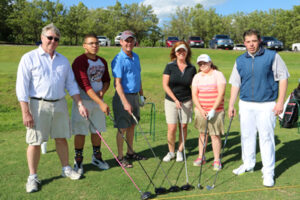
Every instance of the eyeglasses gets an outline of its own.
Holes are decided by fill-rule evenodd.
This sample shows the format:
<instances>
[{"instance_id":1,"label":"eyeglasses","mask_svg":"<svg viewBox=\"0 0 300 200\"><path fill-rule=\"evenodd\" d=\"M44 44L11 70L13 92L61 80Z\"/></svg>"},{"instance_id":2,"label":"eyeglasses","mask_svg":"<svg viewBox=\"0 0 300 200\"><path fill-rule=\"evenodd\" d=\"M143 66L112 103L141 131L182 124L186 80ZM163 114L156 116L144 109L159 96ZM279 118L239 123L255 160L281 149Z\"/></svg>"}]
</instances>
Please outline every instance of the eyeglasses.
<instances>
[{"instance_id":1,"label":"eyeglasses","mask_svg":"<svg viewBox=\"0 0 300 200\"><path fill-rule=\"evenodd\" d=\"M96 45L94 46L99 46L99 42L92 42L88 43L84 43L91 46Z\"/></svg>"},{"instance_id":2,"label":"eyeglasses","mask_svg":"<svg viewBox=\"0 0 300 200\"><path fill-rule=\"evenodd\" d=\"M48 40L52 41L54 39L55 42L57 42L61 39L60 38L51 36L46 36Z\"/></svg>"}]
</instances>

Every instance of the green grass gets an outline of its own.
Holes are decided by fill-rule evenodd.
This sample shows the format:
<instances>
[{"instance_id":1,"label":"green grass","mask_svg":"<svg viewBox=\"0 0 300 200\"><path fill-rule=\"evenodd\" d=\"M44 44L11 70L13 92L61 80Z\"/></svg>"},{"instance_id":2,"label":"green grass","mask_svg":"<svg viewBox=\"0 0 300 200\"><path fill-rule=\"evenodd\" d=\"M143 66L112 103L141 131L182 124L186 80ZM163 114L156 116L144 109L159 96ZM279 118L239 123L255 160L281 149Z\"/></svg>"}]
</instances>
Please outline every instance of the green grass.
<instances>
[{"instance_id":1,"label":"green grass","mask_svg":"<svg viewBox=\"0 0 300 200\"><path fill-rule=\"evenodd\" d=\"M92 151L89 136L86 140L84 155L84 165L85 173L84 178L78 181L60 178L61 169L53 140L48 141L48 153L41 156L38 174L43 183L41 191L31 194L26 194L25 185L28 172L26 157L25 129L22 123L22 118L19 105L15 93L15 84L17 67L21 57L24 53L37 47L34 46L9 46L1 45L0 51L0 155L2 163L0 167L0 199L104 199L108 200L115 199L139 199L139 194L122 170L117 166L113 157L103 144L102 148L103 156L112 167L108 170L102 172L90 164ZM227 200L236 199L299 199L300 151L300 138L296 128L290 129L282 129L277 125L275 130L276 136L276 184L274 189L267 189L262 186L261 171L262 165L258 146L257 161L254 173L248 174L238 177L234 176L231 171L241 164L240 139L239 121L237 116L233 122L223 160L224 168L219 173L215 189L211 191L197 189L187 192L171 193L156 197L158 199L223 199ZM148 102L154 102L156 106L156 124L155 141L148 137L155 152L161 160L167 151L166 133L167 129L165 121L163 104L164 94L161 83L162 75L164 69L169 60L170 48L137 48L133 51L139 54L142 67L142 75L144 92ZM192 60L193 64L200 53L208 53L214 62L224 74L228 81L235 59L243 52L203 49L192 49L193 56ZM170 187L163 174L157 167L158 161L154 159L143 137L139 134L137 142L134 142L134 149L138 152L151 157L142 163L157 186ZM189 127L188 139L186 144L188 156L188 166L189 182L196 187L198 182L199 168L192 166L192 162L197 156L197 140L198 134L192 124ZM279 52L286 63L291 75L289 79L288 94L298 85L300 58L300 54L291 52ZM185 184L184 163L171 162L162 164L171 182L180 186ZM134 168L128 171L142 191L155 192L137 162L134 162ZM211 185L214 180L215 173L212 169L213 154L209 142L206 156L209 162L203 167L201 186ZM116 131L112 126L112 122L107 118L108 131L102 135L115 153L117 152L115 139ZM62 53L72 62L76 56L80 55L84 50L80 47L73 47L63 46L58 48L58 52ZM119 52L120 48L109 47L100 49L100 54L108 61L110 69L110 63L115 55ZM148 131L149 126L146 122L149 118L149 105L142 109L142 119L141 123L144 131ZM111 102L114 90L112 85L105 97L105 101L111 106ZM73 161L73 138L69 142L70 165ZM225 107L227 108L231 87L227 84L225 102ZM229 126L227 116L225 122L225 127ZM68 95L68 105L71 106L71 100Z\"/></svg>"}]
</instances>

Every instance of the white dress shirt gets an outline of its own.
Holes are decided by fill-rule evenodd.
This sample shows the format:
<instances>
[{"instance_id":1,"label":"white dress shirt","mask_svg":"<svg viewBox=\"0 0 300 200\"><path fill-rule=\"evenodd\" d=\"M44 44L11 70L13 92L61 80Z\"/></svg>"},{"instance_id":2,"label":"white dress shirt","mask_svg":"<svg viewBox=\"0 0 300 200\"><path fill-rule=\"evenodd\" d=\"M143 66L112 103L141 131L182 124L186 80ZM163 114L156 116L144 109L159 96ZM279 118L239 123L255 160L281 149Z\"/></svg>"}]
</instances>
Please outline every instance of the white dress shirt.
<instances>
[{"instance_id":1,"label":"white dress shirt","mask_svg":"<svg viewBox=\"0 0 300 200\"><path fill-rule=\"evenodd\" d=\"M49 54L44 51L40 45L38 48L27 53L23 55L19 64L18 68L16 86L16 90L17 96L19 101L28 102L30 97L42 98L49 100L54 100L63 98L66 94L65 90L66 88L71 97L72 96L79 93L79 89L77 84L74 78L74 74L66 57L56 52L55 51L52 59Z\"/></svg>"}]
</instances>

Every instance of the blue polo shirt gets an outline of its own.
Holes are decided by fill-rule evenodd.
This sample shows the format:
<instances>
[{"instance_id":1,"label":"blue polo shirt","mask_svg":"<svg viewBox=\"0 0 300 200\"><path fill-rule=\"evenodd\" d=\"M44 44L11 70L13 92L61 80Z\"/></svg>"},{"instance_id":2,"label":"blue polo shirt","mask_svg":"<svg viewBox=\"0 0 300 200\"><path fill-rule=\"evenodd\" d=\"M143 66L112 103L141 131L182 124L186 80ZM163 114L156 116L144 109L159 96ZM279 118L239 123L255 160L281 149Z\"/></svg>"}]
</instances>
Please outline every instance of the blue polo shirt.
<instances>
[{"instance_id":1,"label":"blue polo shirt","mask_svg":"<svg viewBox=\"0 0 300 200\"><path fill-rule=\"evenodd\" d=\"M120 53L117 54L113 60L111 64L113 77L117 78L121 78L121 82L123 89L124 93L136 93L140 91L141 79L141 70L140 61L138 56L136 53L132 52L132 58L125 54L125 52L121 49Z\"/></svg>"}]
</instances>

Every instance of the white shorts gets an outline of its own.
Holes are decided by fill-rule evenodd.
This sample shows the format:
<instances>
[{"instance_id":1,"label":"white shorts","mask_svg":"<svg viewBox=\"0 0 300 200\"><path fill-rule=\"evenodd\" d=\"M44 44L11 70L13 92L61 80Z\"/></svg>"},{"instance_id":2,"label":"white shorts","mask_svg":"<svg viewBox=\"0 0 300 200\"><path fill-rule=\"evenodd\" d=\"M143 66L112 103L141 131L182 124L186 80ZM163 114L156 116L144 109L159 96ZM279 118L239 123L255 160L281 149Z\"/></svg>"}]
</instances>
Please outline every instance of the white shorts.
<instances>
[{"instance_id":1,"label":"white shorts","mask_svg":"<svg viewBox=\"0 0 300 200\"><path fill-rule=\"evenodd\" d=\"M71 138L70 124L66 99L64 98L56 102L48 102L40 100L30 99L29 103L30 111L33 117L34 121L34 128L27 128L26 138L26 142L31 145L40 145L44 141L48 141L49 134L51 138Z\"/></svg>"},{"instance_id":2,"label":"white shorts","mask_svg":"<svg viewBox=\"0 0 300 200\"><path fill-rule=\"evenodd\" d=\"M165 112L166 120L167 124L177 124L179 116L178 111L179 111L176 107L176 106L175 102L165 99ZM191 100L184 102L182 105L181 115L182 119L181 123L186 124L191 122L192 120L193 110L192 112L193 105L192 100Z\"/></svg>"},{"instance_id":3,"label":"white shorts","mask_svg":"<svg viewBox=\"0 0 300 200\"><path fill-rule=\"evenodd\" d=\"M72 108L72 114L71 118L72 124L72 134L75 135L88 135L89 133L90 132L96 134L96 130L91 125L88 120L82 117L79 113L77 104L73 101ZM99 105L95 102L92 100L82 100L83 104L87 109L88 110L89 118L93 123L96 127L96 129L100 132L105 132L106 130L106 126L105 115L100 109Z\"/></svg>"}]
</instances>

